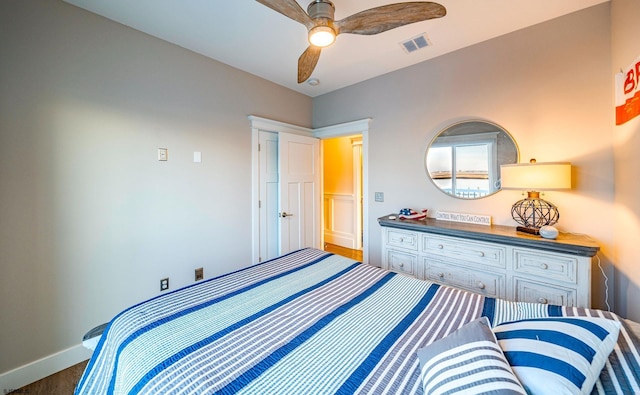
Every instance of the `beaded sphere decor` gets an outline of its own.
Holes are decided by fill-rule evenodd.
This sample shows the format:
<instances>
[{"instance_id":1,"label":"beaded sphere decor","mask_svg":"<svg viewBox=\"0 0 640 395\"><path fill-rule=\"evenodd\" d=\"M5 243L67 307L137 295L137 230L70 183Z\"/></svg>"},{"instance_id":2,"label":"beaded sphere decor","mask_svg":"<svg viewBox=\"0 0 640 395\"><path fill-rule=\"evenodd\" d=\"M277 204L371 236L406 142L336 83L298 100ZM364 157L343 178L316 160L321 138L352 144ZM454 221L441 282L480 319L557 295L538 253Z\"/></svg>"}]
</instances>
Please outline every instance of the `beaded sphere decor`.
<instances>
[{"instance_id":1,"label":"beaded sphere decor","mask_svg":"<svg viewBox=\"0 0 640 395\"><path fill-rule=\"evenodd\" d=\"M528 197L517 202L513 205L511 211L513 219L518 223L528 228L539 228L546 225L553 225L557 223L559 219L559 213L557 207L551 203L542 199L540 199L538 194L533 194L530 192Z\"/></svg>"}]
</instances>

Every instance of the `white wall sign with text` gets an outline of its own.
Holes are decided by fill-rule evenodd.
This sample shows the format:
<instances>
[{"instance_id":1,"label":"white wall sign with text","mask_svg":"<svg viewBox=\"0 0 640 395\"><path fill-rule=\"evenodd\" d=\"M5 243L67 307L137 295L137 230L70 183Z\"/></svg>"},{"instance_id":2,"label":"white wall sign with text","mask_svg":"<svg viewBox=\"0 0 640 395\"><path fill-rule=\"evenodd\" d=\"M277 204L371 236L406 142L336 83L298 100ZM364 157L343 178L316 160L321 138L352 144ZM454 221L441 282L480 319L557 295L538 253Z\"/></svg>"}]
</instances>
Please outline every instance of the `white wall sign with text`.
<instances>
[{"instance_id":1,"label":"white wall sign with text","mask_svg":"<svg viewBox=\"0 0 640 395\"><path fill-rule=\"evenodd\" d=\"M491 225L491 216L471 214L449 212L437 211L435 218L439 220L467 223L474 224L487 225Z\"/></svg>"}]
</instances>

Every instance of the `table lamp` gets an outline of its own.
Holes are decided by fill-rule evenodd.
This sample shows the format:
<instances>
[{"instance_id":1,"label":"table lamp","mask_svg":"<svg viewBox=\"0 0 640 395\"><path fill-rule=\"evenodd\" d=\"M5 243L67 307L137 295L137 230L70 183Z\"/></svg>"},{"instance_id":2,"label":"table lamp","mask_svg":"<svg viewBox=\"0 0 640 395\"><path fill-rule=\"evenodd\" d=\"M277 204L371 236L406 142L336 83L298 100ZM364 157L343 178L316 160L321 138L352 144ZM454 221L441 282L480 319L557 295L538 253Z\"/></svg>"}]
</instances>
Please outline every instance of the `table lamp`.
<instances>
[{"instance_id":1,"label":"table lamp","mask_svg":"<svg viewBox=\"0 0 640 395\"><path fill-rule=\"evenodd\" d=\"M516 230L528 233L538 235L540 227L556 224L559 218L559 211L555 205L540 198L540 191L567 189L571 189L571 164L555 162L537 163L535 159L531 159L530 163L505 165L501 165L501 183L502 189L528 190L526 199L520 200L513 205L511 211L513 219L520 225Z\"/></svg>"}]
</instances>

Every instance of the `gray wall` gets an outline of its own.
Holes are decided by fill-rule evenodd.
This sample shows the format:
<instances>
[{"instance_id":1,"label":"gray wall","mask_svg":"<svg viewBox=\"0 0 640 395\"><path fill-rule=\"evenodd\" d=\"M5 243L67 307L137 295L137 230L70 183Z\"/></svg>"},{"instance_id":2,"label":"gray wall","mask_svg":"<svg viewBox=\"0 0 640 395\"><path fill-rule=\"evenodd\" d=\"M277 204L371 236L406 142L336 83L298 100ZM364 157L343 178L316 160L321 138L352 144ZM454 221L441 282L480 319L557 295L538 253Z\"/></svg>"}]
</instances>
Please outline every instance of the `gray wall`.
<instances>
[{"instance_id":1,"label":"gray wall","mask_svg":"<svg viewBox=\"0 0 640 395\"><path fill-rule=\"evenodd\" d=\"M426 178L423 159L428 143L445 126L464 118L482 118L500 124L512 134L519 145L522 162L535 157L539 162L568 161L573 163L574 190L548 192L544 198L558 205L561 215L558 227L564 231L589 234L600 243L602 264L610 279L609 286L613 287L613 263L616 245L613 234L614 165L612 127L613 126L610 15L609 3L605 3L573 14L484 42L314 99L313 126L318 127L369 117L373 118L369 136L369 206L369 234L371 263L380 264L380 229L375 218L408 207L491 215L496 224L516 225L510 214L511 205L522 197L519 191L503 191L493 196L474 201L460 200L444 195ZM604 278L598 268L593 267L594 306L605 307ZM374 203L373 195L377 190L385 193L385 203ZM613 305L611 294L608 302Z\"/></svg>"},{"instance_id":2,"label":"gray wall","mask_svg":"<svg viewBox=\"0 0 640 395\"><path fill-rule=\"evenodd\" d=\"M615 166L616 212L615 234L616 240L616 284L615 293L619 311L623 314L640 321L640 267L639 259L640 253L640 186L638 175L640 168L640 116L613 129L615 141ZM613 0L611 4L612 24L612 73L618 73L621 68L625 69L640 56L640 45L638 41L640 34L640 26L637 19L640 14L640 2L636 0Z\"/></svg>"},{"instance_id":3,"label":"gray wall","mask_svg":"<svg viewBox=\"0 0 640 395\"><path fill-rule=\"evenodd\" d=\"M0 294L0 373L79 344L85 331L101 323L129 305L159 293L159 278L170 276L172 289L193 282L193 268L203 266L207 278L247 265L251 259L251 130L247 116L252 114L310 127L312 99L56 0L3 0L0 4ZM157 147L169 148L169 162L157 162ZM202 164L193 163L193 151L202 151Z\"/></svg>"}]
</instances>

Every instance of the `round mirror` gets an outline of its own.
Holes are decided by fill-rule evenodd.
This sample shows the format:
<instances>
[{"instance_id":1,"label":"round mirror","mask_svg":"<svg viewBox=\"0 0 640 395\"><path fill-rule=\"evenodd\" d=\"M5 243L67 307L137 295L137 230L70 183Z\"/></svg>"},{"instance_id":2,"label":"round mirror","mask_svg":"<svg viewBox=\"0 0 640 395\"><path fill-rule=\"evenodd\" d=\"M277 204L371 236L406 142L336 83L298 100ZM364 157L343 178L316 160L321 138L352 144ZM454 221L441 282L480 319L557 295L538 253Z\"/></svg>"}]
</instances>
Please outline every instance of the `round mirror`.
<instances>
[{"instance_id":1,"label":"round mirror","mask_svg":"<svg viewBox=\"0 0 640 395\"><path fill-rule=\"evenodd\" d=\"M425 161L426 170L431 181L443 192L454 197L464 199L476 199L491 195L501 190L500 165L518 163L519 152L516 142L506 130L497 124L481 120L469 120L453 124L441 131L431 142L426 152Z\"/></svg>"}]
</instances>

